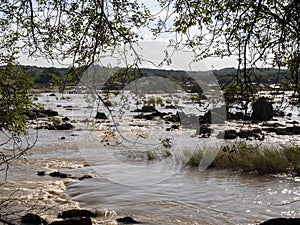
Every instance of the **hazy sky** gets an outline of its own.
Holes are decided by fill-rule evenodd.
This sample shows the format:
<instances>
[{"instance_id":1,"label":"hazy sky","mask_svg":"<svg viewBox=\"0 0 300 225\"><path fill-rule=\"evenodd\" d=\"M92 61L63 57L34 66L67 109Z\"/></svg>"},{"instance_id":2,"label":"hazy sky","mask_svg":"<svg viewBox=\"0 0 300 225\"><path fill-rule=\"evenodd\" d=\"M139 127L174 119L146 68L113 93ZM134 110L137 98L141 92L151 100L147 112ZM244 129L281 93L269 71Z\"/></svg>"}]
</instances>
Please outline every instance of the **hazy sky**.
<instances>
[{"instance_id":1,"label":"hazy sky","mask_svg":"<svg viewBox=\"0 0 300 225\"><path fill-rule=\"evenodd\" d=\"M193 58L193 54L187 50L183 51L178 51L173 54L171 64L169 65L164 64L162 68L178 70L205 70L218 69L226 67L236 67L238 61L232 57L230 59L229 57L221 59L217 57L210 58L200 61L192 63ZM164 59L165 54L164 50L167 49L167 42L163 41L155 40L145 41L139 43L139 46L135 46L135 50L139 53L143 62L139 67L156 68L152 63L153 63L157 65ZM56 62L50 62L43 58L33 59L35 58L29 58L25 56L21 56L19 62L23 65L32 65L49 67L53 66L58 67L67 67L70 65L70 61L66 60L64 64L60 64ZM115 55L115 57L109 57L101 59L101 63L105 66L109 64L113 66L118 66L120 67L125 65L124 61L125 55ZM126 55L127 59L129 63L133 61L130 56L132 52L129 49ZM173 52L172 49L168 49L169 55ZM150 63L146 61L152 61Z\"/></svg>"},{"instance_id":2,"label":"hazy sky","mask_svg":"<svg viewBox=\"0 0 300 225\"><path fill-rule=\"evenodd\" d=\"M229 57L221 59L217 57L210 58L191 64L194 55L186 50L184 51L176 52L172 57L172 63L168 66L164 65L162 68L178 70L205 70L218 69L228 67L237 67L237 61L234 57L229 58ZM155 67L150 63L146 63L145 61L151 61L158 65L165 55L164 51L167 47L169 40L174 37L169 34L163 34L157 37L153 41L153 34L149 30L141 28L138 31L141 35L145 41L139 43L140 47L135 47L136 51L141 55L141 58L145 60L141 66L139 67ZM45 59L41 58L35 59L26 57L24 55L20 58L19 62L24 65L31 65L51 67L51 66L60 67L68 67L71 63L71 61L66 60L64 64L59 64L56 62L50 62ZM156 1L140 0L140 3L144 3L152 12L155 16L159 18L163 18L168 15L166 10L160 11L161 9ZM108 58L100 60L105 67L109 63L113 66L124 66L124 56L122 60L117 54L115 58ZM130 63L130 50L126 56ZM167 25L172 26L171 19ZM159 15L155 13L160 12ZM175 13L171 16L174 17ZM170 48L168 52L171 52Z\"/></svg>"}]
</instances>

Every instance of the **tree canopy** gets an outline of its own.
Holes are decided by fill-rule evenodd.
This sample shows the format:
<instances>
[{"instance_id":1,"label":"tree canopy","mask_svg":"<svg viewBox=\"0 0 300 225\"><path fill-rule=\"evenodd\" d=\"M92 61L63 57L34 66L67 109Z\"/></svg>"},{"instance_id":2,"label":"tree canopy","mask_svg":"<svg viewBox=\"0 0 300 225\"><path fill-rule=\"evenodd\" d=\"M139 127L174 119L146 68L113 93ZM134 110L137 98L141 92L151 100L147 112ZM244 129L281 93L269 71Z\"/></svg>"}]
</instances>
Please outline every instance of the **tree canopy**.
<instances>
[{"instance_id":1,"label":"tree canopy","mask_svg":"<svg viewBox=\"0 0 300 225\"><path fill-rule=\"evenodd\" d=\"M258 81L250 78L255 77L254 70L262 64L269 66L280 68L285 67L289 69L291 77L291 82L298 93L299 91L300 38L300 2L296 0L244 0L240 1L234 0L213 0L213 1L201 0L192 1L184 0L170 1L160 0L161 4L168 12L166 17L159 22L155 32L172 32L177 34L176 38L171 43L176 46L185 46L193 50L195 56L195 60L200 60L206 57L215 56L223 57L230 56L236 56L238 71L235 77L235 83L250 94L252 89L249 84Z\"/></svg>"},{"instance_id":2,"label":"tree canopy","mask_svg":"<svg viewBox=\"0 0 300 225\"><path fill-rule=\"evenodd\" d=\"M235 55L239 66L243 68L255 67L258 61L273 63L273 67L286 66L291 70L298 73L299 55L300 3L296 0L216 0L211 1L203 0L190 1L186 0L161 0L153 1L153 4L159 4L161 10L159 13L151 11L151 3L147 6L139 0L111 0L107 1L101 0L51 0L47 1L41 0L2 0L0 7L0 34L1 44L0 63L15 60L20 52L29 56L38 57L45 57L50 60L62 61L67 58L72 58L73 64L79 66L91 64L95 61L95 57L109 54L121 45L130 44L143 38L142 28L153 31L155 36L164 33L173 33L177 38L169 41L174 44L187 46L194 51L196 60L211 56L223 56Z\"/></svg>"},{"instance_id":3,"label":"tree canopy","mask_svg":"<svg viewBox=\"0 0 300 225\"><path fill-rule=\"evenodd\" d=\"M134 42L138 37L138 28L145 25L149 20L150 13L143 4L129 0L120 1L112 0L110 1L102 0L21 0L2 0L0 7L0 34L1 44L0 63L15 60L20 52L28 56L37 57L46 57L49 61L54 60L62 61L67 58L71 58L74 65L79 66L92 64L97 56L107 54L117 46Z\"/></svg>"}]
</instances>

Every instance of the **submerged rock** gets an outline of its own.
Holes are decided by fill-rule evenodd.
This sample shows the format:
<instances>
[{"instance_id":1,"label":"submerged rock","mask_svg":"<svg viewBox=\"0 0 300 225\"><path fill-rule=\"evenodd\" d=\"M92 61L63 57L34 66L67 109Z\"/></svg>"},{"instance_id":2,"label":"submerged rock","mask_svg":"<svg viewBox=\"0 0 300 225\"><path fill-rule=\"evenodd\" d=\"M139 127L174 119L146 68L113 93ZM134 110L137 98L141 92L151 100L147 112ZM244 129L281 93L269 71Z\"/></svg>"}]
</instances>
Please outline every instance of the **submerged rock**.
<instances>
[{"instance_id":1,"label":"submerged rock","mask_svg":"<svg viewBox=\"0 0 300 225\"><path fill-rule=\"evenodd\" d=\"M37 129L41 129L56 130L71 130L75 127L72 124L68 123L60 123L58 124L46 123L46 125L42 125L36 128Z\"/></svg>"},{"instance_id":2,"label":"submerged rock","mask_svg":"<svg viewBox=\"0 0 300 225\"><path fill-rule=\"evenodd\" d=\"M151 120L156 117L159 117L163 119L164 116L168 115L167 113L159 112L160 111L156 111L150 114L144 114L142 113L133 117L135 119L140 119Z\"/></svg>"},{"instance_id":3,"label":"submerged rock","mask_svg":"<svg viewBox=\"0 0 300 225\"><path fill-rule=\"evenodd\" d=\"M166 104L165 109L175 109L177 108L173 105L167 105Z\"/></svg>"},{"instance_id":4,"label":"submerged rock","mask_svg":"<svg viewBox=\"0 0 300 225\"><path fill-rule=\"evenodd\" d=\"M220 132L217 136L217 138L222 139L235 139L238 137L242 139L246 139L249 140L252 138L253 138L257 140L263 140L264 138L264 134L263 134L261 129L257 128L250 130L240 130L239 132L235 130L225 130L225 132Z\"/></svg>"},{"instance_id":5,"label":"submerged rock","mask_svg":"<svg viewBox=\"0 0 300 225\"><path fill-rule=\"evenodd\" d=\"M91 175L82 175L84 176L78 178L79 180L90 179L94 177Z\"/></svg>"},{"instance_id":6,"label":"submerged rock","mask_svg":"<svg viewBox=\"0 0 300 225\"><path fill-rule=\"evenodd\" d=\"M72 120L68 117L63 117L62 120L64 122L70 121Z\"/></svg>"},{"instance_id":7,"label":"submerged rock","mask_svg":"<svg viewBox=\"0 0 300 225\"><path fill-rule=\"evenodd\" d=\"M126 217L116 219L117 222L125 224L136 224L141 223L137 221L130 217L126 216Z\"/></svg>"},{"instance_id":8,"label":"submerged rock","mask_svg":"<svg viewBox=\"0 0 300 225\"><path fill-rule=\"evenodd\" d=\"M28 112L24 114L29 118L27 119L29 119L33 120L37 118L48 117L58 116L59 115L57 111L51 110L40 109L36 109L31 112Z\"/></svg>"},{"instance_id":9,"label":"submerged rock","mask_svg":"<svg viewBox=\"0 0 300 225\"><path fill-rule=\"evenodd\" d=\"M300 127L298 126L295 126L291 127L287 127L286 129L288 133L296 135L300 135Z\"/></svg>"},{"instance_id":10,"label":"submerged rock","mask_svg":"<svg viewBox=\"0 0 300 225\"><path fill-rule=\"evenodd\" d=\"M262 97L261 97L253 104L252 108L253 112L252 111L251 119L257 121L267 121L272 119L273 117L273 108L272 103L267 101L266 98Z\"/></svg>"},{"instance_id":11,"label":"submerged rock","mask_svg":"<svg viewBox=\"0 0 300 225\"><path fill-rule=\"evenodd\" d=\"M300 223L300 218L273 218L275 219L271 219L266 221L262 223L259 224L261 225L299 225Z\"/></svg>"},{"instance_id":12,"label":"submerged rock","mask_svg":"<svg viewBox=\"0 0 300 225\"><path fill-rule=\"evenodd\" d=\"M70 177L70 175L68 174L63 173L58 171L54 171L56 172L49 173L49 176L53 177L66 178Z\"/></svg>"},{"instance_id":13,"label":"submerged rock","mask_svg":"<svg viewBox=\"0 0 300 225\"><path fill-rule=\"evenodd\" d=\"M58 215L58 218L66 219L67 218L85 217L96 217L96 213L88 210L82 209L72 209L74 210L70 210L64 211Z\"/></svg>"},{"instance_id":14,"label":"submerged rock","mask_svg":"<svg viewBox=\"0 0 300 225\"><path fill-rule=\"evenodd\" d=\"M156 112L157 111L154 106L148 105L144 106L143 105L142 109L138 109L133 112L142 112L147 113L150 112L148 113L152 112Z\"/></svg>"},{"instance_id":15,"label":"submerged rock","mask_svg":"<svg viewBox=\"0 0 300 225\"><path fill-rule=\"evenodd\" d=\"M227 115L227 119L232 120L249 120L251 119L250 116L243 114L245 113L239 112L234 113L228 112Z\"/></svg>"},{"instance_id":16,"label":"submerged rock","mask_svg":"<svg viewBox=\"0 0 300 225\"><path fill-rule=\"evenodd\" d=\"M179 125L175 124L174 123L171 127L167 128L166 127L166 131L178 130L179 129Z\"/></svg>"},{"instance_id":17,"label":"submerged rock","mask_svg":"<svg viewBox=\"0 0 300 225\"><path fill-rule=\"evenodd\" d=\"M238 132L235 130L227 130L224 132L220 132L217 136L217 138L224 139L236 139L238 136Z\"/></svg>"},{"instance_id":18,"label":"submerged rock","mask_svg":"<svg viewBox=\"0 0 300 225\"><path fill-rule=\"evenodd\" d=\"M48 224L46 220L43 219L38 215L30 213L27 214L21 217L21 222L27 224L41 224L43 225Z\"/></svg>"},{"instance_id":19,"label":"submerged rock","mask_svg":"<svg viewBox=\"0 0 300 225\"><path fill-rule=\"evenodd\" d=\"M73 219L69 219L60 221L55 221L49 224L50 225L92 225L92 222L90 218L71 218Z\"/></svg>"},{"instance_id":20,"label":"submerged rock","mask_svg":"<svg viewBox=\"0 0 300 225\"><path fill-rule=\"evenodd\" d=\"M200 126L197 132L197 135L202 135L202 137L209 137L211 135L212 131L213 130L206 125L200 125Z\"/></svg>"},{"instance_id":21,"label":"submerged rock","mask_svg":"<svg viewBox=\"0 0 300 225\"><path fill-rule=\"evenodd\" d=\"M38 171L37 174L39 176L44 176L45 175L45 171Z\"/></svg>"}]
</instances>

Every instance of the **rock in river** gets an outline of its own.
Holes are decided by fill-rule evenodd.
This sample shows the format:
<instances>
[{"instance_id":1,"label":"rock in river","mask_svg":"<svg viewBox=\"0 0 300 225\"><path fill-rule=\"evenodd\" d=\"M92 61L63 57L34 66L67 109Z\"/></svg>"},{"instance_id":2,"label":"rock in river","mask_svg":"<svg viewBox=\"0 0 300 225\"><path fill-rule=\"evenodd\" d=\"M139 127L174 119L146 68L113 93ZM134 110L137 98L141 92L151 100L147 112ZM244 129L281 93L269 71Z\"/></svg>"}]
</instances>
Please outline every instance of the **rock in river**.
<instances>
[{"instance_id":1,"label":"rock in river","mask_svg":"<svg viewBox=\"0 0 300 225\"><path fill-rule=\"evenodd\" d=\"M48 224L46 220L43 219L38 215L30 213L27 214L21 217L21 222L27 224L44 224L42 225Z\"/></svg>"},{"instance_id":2,"label":"rock in river","mask_svg":"<svg viewBox=\"0 0 300 225\"><path fill-rule=\"evenodd\" d=\"M130 217L126 216L126 217L116 219L117 221L117 222L125 224L136 224L141 223L137 221Z\"/></svg>"},{"instance_id":3,"label":"rock in river","mask_svg":"<svg viewBox=\"0 0 300 225\"><path fill-rule=\"evenodd\" d=\"M106 115L104 114L106 113L101 112L97 112L96 116L94 117L97 119L104 119L104 120L108 119Z\"/></svg>"},{"instance_id":4,"label":"rock in river","mask_svg":"<svg viewBox=\"0 0 300 225\"><path fill-rule=\"evenodd\" d=\"M257 121L267 121L272 119L273 117L273 108L272 103L267 101L266 98L262 97L261 97L254 103L252 108L253 112L252 111L251 119Z\"/></svg>"},{"instance_id":5,"label":"rock in river","mask_svg":"<svg viewBox=\"0 0 300 225\"><path fill-rule=\"evenodd\" d=\"M259 224L261 225L299 225L300 223L300 218L273 218L275 219L271 219L266 221L262 223Z\"/></svg>"},{"instance_id":6,"label":"rock in river","mask_svg":"<svg viewBox=\"0 0 300 225\"><path fill-rule=\"evenodd\" d=\"M69 176L71 175L67 174L57 171L49 173L49 176L53 177L66 178L71 177Z\"/></svg>"},{"instance_id":7,"label":"rock in river","mask_svg":"<svg viewBox=\"0 0 300 225\"><path fill-rule=\"evenodd\" d=\"M64 211L58 215L58 218L66 219L67 218L85 217L96 217L96 213L88 210L82 209L72 209L74 210L70 210Z\"/></svg>"},{"instance_id":8,"label":"rock in river","mask_svg":"<svg viewBox=\"0 0 300 225\"><path fill-rule=\"evenodd\" d=\"M60 221L55 221L49 224L50 225L91 225L93 224L90 218L71 218L73 219L69 219Z\"/></svg>"}]
</instances>

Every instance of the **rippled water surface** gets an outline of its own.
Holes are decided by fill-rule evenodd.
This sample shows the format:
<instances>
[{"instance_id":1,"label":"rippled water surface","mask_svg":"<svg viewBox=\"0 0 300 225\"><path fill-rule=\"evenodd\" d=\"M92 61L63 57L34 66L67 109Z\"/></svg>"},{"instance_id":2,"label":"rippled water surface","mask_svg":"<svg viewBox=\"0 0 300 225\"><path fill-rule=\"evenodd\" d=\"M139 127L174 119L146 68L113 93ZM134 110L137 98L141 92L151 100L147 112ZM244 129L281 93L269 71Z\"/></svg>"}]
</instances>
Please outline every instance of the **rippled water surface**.
<instances>
[{"instance_id":1,"label":"rippled water surface","mask_svg":"<svg viewBox=\"0 0 300 225\"><path fill-rule=\"evenodd\" d=\"M171 163L175 167L167 167L171 173L165 173L165 169L156 170L151 163L140 160L139 156L135 151L144 151L152 146L142 144L124 145L114 147L109 145L94 145L97 135L90 139L96 132L85 134L80 129L76 141L82 154L94 167L99 176L98 178L77 183L73 183L68 186L67 192L73 200L78 201L84 206L95 208L105 208L115 210L118 214L131 216L147 224L255 224L270 218L279 217L300 217L299 201L300 197L300 184L294 179L266 176L249 175L222 170L208 170L200 171L196 168L182 167L174 161L159 161L158 166ZM140 123L139 132L151 136L156 140L160 137L169 137L163 129L151 131L151 124ZM115 121L125 136L131 138L132 124L136 125L140 122L129 120L120 120ZM209 141L194 144L194 139L184 138L176 144L182 149L187 146L201 146ZM266 143L273 141L275 145L278 139L266 139ZM109 153L117 160L111 160L107 163ZM174 137L182 137L182 133L173 133ZM159 178L150 181L146 178L154 176ZM129 158L119 157L119 155L131 156ZM290 137L291 139L298 141L297 137ZM173 138L174 142L179 138Z\"/></svg>"},{"instance_id":2,"label":"rippled water surface","mask_svg":"<svg viewBox=\"0 0 300 225\"><path fill-rule=\"evenodd\" d=\"M280 204L294 201L295 199L299 199L300 193L299 183L291 180L278 178L235 174L227 171L219 170L208 170L201 172L195 169L186 168L166 181L154 185L134 187L130 186L126 186L111 182L105 179L95 179L73 184L68 187L68 194L75 200L80 202L84 205L95 208L99 208L104 207L115 210L120 213L126 215L132 215L139 220L145 222L145 224L255 224L271 217L288 216L300 216L299 202L285 205Z\"/></svg>"},{"instance_id":3,"label":"rippled water surface","mask_svg":"<svg viewBox=\"0 0 300 225\"><path fill-rule=\"evenodd\" d=\"M124 143L116 145L109 140L104 140L106 132L117 124L123 124L120 128L126 137L131 138L134 132L138 131L139 135L152 136L156 139L168 137L164 127L160 130L151 128L152 124L145 124L145 122L119 119L114 124L108 123L91 123L81 122L91 113L82 97L75 99L71 94L71 98L62 100L45 94L38 98L51 108L59 111L61 115L72 117L75 127L74 131L57 131L39 130L39 140L30 154L25 156L27 161L22 161L19 166L10 170L10 178L15 182L7 187L13 189L20 180L27 181L28 189L32 188L33 182L38 182L40 188L48 185L52 178L40 178L36 176L36 171L41 169L48 171L58 170L73 174L93 174L96 178L79 181L65 181L66 189L62 188L62 180L52 185L48 192L43 195L45 200L50 193L59 194L59 199L52 200L57 203L62 202L62 198L69 199L71 209L78 202L82 208L115 210L119 216L128 215L145 224L160 224L164 225L173 224L255 224L274 217L300 217L300 186L299 178L295 178L249 175L231 171L210 169L202 171L180 164L177 159L148 161L143 158L148 149L156 145L139 145L134 142L135 149ZM179 147L193 145L193 140L188 137L181 140ZM182 135L180 130L173 133L173 137ZM266 141L281 140L277 136ZM113 157L114 160L107 162L108 156ZM150 182L147 178L152 176L156 178ZM290 137L299 142L298 136ZM98 144L94 144L95 137ZM166 167L157 167L157 166L166 165ZM172 138L175 143L177 138Z\"/></svg>"}]
</instances>

